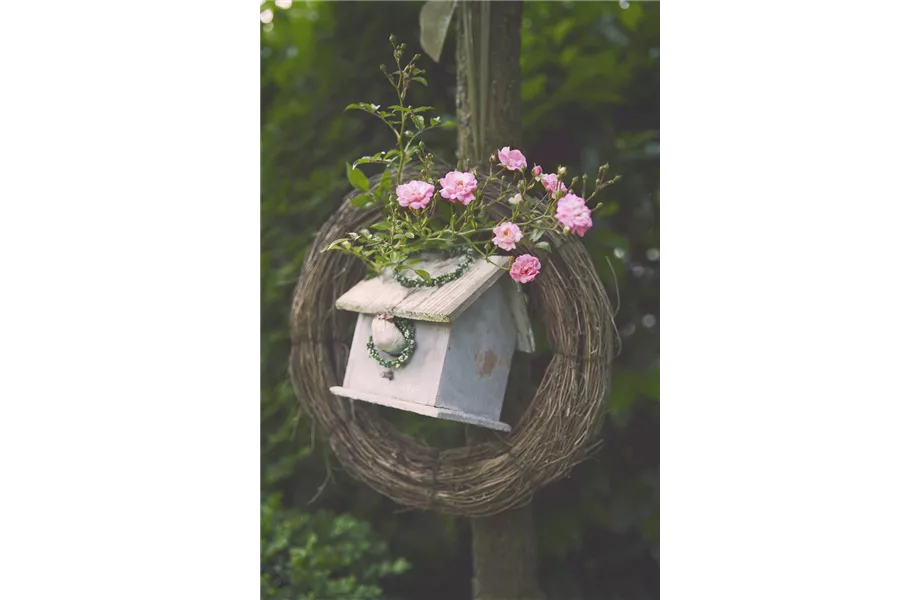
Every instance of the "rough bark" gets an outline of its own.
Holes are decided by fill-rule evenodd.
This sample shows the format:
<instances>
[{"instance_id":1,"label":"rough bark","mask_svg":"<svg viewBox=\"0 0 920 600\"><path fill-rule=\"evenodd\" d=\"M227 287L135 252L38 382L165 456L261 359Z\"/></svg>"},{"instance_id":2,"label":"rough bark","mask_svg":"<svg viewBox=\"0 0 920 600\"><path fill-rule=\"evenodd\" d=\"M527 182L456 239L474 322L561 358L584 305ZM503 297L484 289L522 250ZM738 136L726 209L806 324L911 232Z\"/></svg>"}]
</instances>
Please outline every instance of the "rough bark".
<instances>
[{"instance_id":1,"label":"rough bark","mask_svg":"<svg viewBox=\"0 0 920 600\"><path fill-rule=\"evenodd\" d=\"M507 511L490 517L471 519L473 564L473 600L544 600L544 596L539 587L537 579L537 543L532 508L529 504L521 508ZM529 362L526 355L518 354L513 361L504 406L504 419L515 424L526 408L527 403L532 397ZM467 440L472 443L493 439L496 433L479 428L467 427Z\"/></svg>"},{"instance_id":2,"label":"rough bark","mask_svg":"<svg viewBox=\"0 0 920 600\"><path fill-rule=\"evenodd\" d=\"M522 141L521 108L521 76L520 65L523 4L520 0L496 2L460 2L455 18L458 24L457 47L457 93L458 153L460 158L484 163L490 154L503 146L519 146ZM486 86L485 103L478 112L484 117L484 123L476 128L471 110L475 105L478 109L482 102L479 80ZM483 61L479 51L482 47L483 5L488 23L487 60ZM478 78L475 98L469 98L469 75L471 66L474 77ZM479 137L479 131L484 131L485 136L478 149L474 143ZM486 79L481 79L483 69L488 71ZM467 52L472 45L472 56Z\"/></svg>"},{"instance_id":3,"label":"rough bark","mask_svg":"<svg viewBox=\"0 0 920 600\"><path fill-rule=\"evenodd\" d=\"M458 24L457 49L457 92L458 156L461 162L469 161L470 165L486 163L489 155L504 146L519 147L522 140L520 59L523 4L519 1L497 2L460 2L455 18ZM473 600L544 600L537 582L537 546L531 505L489 517L471 519L473 562ZM505 418L512 423L516 422L532 396L529 384L529 360L519 354L513 361L505 403ZM494 440L496 433L479 428L467 427L467 440L471 443ZM486 54L483 62L483 34L488 36ZM472 90L469 75L473 75Z\"/></svg>"}]
</instances>

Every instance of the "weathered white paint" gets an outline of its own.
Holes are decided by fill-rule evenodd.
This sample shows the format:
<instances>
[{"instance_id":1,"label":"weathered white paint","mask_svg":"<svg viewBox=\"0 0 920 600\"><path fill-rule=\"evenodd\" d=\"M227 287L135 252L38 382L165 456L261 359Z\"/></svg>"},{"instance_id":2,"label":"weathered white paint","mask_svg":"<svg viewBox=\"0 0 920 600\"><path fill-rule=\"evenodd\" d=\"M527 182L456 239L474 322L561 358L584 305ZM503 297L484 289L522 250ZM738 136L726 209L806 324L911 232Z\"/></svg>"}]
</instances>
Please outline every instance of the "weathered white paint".
<instances>
[{"instance_id":1,"label":"weathered white paint","mask_svg":"<svg viewBox=\"0 0 920 600\"><path fill-rule=\"evenodd\" d=\"M359 312L343 386L330 388L333 394L410 411L429 416L463 422L503 431L511 429L500 417L512 359L516 349L526 352L534 352L534 340L521 287L500 268L479 259L474 262L462 277L439 288L405 288L387 275L359 283L336 301L337 308ZM371 333L374 316L380 312L415 320L417 348L404 368L390 370L382 367L368 355L366 344ZM435 276L453 269L457 259L429 259L419 266ZM506 266L511 257L493 257ZM503 284L493 286L504 275Z\"/></svg>"},{"instance_id":2,"label":"weathered white paint","mask_svg":"<svg viewBox=\"0 0 920 600\"><path fill-rule=\"evenodd\" d=\"M509 264L511 256L495 256L490 258L493 264L483 259L475 260L461 277L440 287L405 288L388 273L372 279L360 282L339 298L335 304L338 309L374 314L383 313L410 319L437 322L451 322L475 301L479 296L502 276L507 274L503 268ZM458 258L429 258L414 267L428 271L433 276L452 271L456 266Z\"/></svg>"},{"instance_id":3,"label":"weathered white paint","mask_svg":"<svg viewBox=\"0 0 920 600\"><path fill-rule=\"evenodd\" d=\"M371 333L372 316L359 314L346 371L343 387L358 392L369 392L430 405L434 405L450 334L450 325L422 322L416 322L416 339L417 345L414 355L401 369L385 369L369 356L366 345Z\"/></svg>"}]
</instances>

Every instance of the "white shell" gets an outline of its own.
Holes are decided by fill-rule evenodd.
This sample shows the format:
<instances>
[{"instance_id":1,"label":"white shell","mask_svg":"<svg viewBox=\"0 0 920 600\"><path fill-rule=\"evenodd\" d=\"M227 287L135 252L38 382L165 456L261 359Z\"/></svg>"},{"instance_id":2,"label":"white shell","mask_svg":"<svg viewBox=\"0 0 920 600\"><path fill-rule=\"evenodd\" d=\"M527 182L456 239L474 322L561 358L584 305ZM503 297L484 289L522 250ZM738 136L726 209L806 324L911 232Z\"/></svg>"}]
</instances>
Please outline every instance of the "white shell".
<instances>
[{"instance_id":1,"label":"white shell","mask_svg":"<svg viewBox=\"0 0 920 600\"><path fill-rule=\"evenodd\" d=\"M407 347L407 341L403 335L392 321L379 315L372 321L372 336L375 346L380 350L392 355L398 355Z\"/></svg>"}]
</instances>

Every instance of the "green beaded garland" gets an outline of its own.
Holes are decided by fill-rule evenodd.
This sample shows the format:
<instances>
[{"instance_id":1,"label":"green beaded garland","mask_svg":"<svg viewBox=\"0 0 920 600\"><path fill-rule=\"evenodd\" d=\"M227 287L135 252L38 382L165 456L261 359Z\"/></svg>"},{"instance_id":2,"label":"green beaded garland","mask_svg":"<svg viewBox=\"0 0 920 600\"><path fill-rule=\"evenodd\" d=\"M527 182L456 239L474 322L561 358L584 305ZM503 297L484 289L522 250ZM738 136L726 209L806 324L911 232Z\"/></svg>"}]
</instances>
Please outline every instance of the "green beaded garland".
<instances>
[{"instance_id":1,"label":"green beaded garland","mask_svg":"<svg viewBox=\"0 0 920 600\"><path fill-rule=\"evenodd\" d=\"M393 322L406 339L407 345L397 358L389 360L382 358L373 341L373 336L370 336L367 345L369 356L384 368L393 369L398 369L405 365L412 356L416 348L415 333L415 326L412 320L394 317Z\"/></svg>"},{"instance_id":2,"label":"green beaded garland","mask_svg":"<svg viewBox=\"0 0 920 600\"><path fill-rule=\"evenodd\" d=\"M411 279L401 274L396 274L395 279L402 285L409 288L426 287L440 287L447 283L458 279L468 268L473 261L473 253L471 249L465 249L451 254L454 256L461 254L463 257L460 263L454 271L424 280L420 278L415 278Z\"/></svg>"}]
</instances>

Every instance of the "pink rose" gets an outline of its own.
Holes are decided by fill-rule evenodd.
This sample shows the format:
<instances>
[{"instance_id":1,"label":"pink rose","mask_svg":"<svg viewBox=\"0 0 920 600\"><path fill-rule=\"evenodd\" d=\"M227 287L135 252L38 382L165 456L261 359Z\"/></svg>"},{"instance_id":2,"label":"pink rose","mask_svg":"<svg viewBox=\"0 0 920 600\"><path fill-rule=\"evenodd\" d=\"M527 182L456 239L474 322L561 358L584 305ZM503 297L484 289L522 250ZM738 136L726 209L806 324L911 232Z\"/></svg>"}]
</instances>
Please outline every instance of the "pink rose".
<instances>
[{"instance_id":1,"label":"pink rose","mask_svg":"<svg viewBox=\"0 0 920 600\"><path fill-rule=\"evenodd\" d=\"M564 192L568 191L565 185L561 180L558 180L557 174L544 174L540 180L544 187L547 193L554 197L555 193L560 189Z\"/></svg>"},{"instance_id":2,"label":"pink rose","mask_svg":"<svg viewBox=\"0 0 920 600\"><path fill-rule=\"evenodd\" d=\"M499 150L498 157L501 164L508 170L518 170L523 172L523 170L527 165L526 159L520 151L506 146Z\"/></svg>"},{"instance_id":3,"label":"pink rose","mask_svg":"<svg viewBox=\"0 0 920 600\"><path fill-rule=\"evenodd\" d=\"M492 241L497 246L507 251L513 250L516 246L516 242L520 241L523 236L518 226L510 222L504 222L493 228L494 237Z\"/></svg>"},{"instance_id":4,"label":"pink rose","mask_svg":"<svg viewBox=\"0 0 920 600\"><path fill-rule=\"evenodd\" d=\"M583 199L574 194L568 194L558 201L555 218L574 233L581 237L593 226L591 216L591 211L586 205Z\"/></svg>"},{"instance_id":5,"label":"pink rose","mask_svg":"<svg viewBox=\"0 0 920 600\"><path fill-rule=\"evenodd\" d=\"M535 177L539 177L543 172L541 166L536 164L532 171L532 175Z\"/></svg>"},{"instance_id":6,"label":"pink rose","mask_svg":"<svg viewBox=\"0 0 920 600\"><path fill-rule=\"evenodd\" d=\"M428 205L434 192L434 186L423 181L415 180L404 184L397 186L397 196L400 206L407 207L417 210L422 209Z\"/></svg>"},{"instance_id":7,"label":"pink rose","mask_svg":"<svg viewBox=\"0 0 920 600\"><path fill-rule=\"evenodd\" d=\"M476 178L472 173L452 171L439 181L442 187L440 191L441 196L451 201L459 201L464 205L468 205L474 198L473 194L478 184Z\"/></svg>"},{"instance_id":8,"label":"pink rose","mask_svg":"<svg viewBox=\"0 0 920 600\"><path fill-rule=\"evenodd\" d=\"M529 254L525 254L517 257L511 267L510 272L512 279L520 283L527 283L534 280L539 273L541 268L541 262L535 257Z\"/></svg>"}]
</instances>

